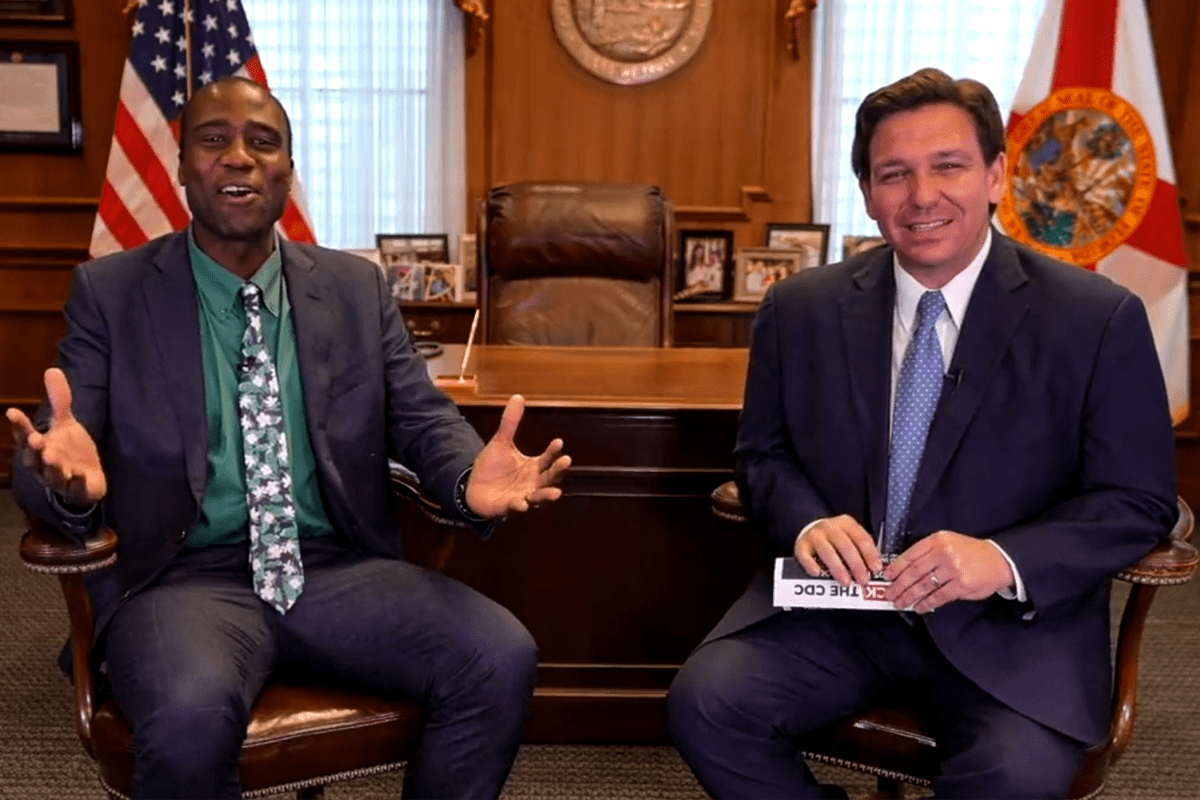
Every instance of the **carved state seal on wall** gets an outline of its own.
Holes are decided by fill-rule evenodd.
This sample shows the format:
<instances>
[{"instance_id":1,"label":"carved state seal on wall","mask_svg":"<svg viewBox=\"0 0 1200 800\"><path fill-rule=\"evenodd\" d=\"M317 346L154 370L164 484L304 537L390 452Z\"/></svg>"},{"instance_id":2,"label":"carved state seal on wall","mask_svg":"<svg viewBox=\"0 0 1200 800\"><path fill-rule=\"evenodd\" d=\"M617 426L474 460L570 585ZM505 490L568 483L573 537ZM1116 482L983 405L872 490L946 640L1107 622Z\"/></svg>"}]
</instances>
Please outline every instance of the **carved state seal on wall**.
<instances>
[{"instance_id":1,"label":"carved state seal on wall","mask_svg":"<svg viewBox=\"0 0 1200 800\"><path fill-rule=\"evenodd\" d=\"M1132 105L1107 90L1096 88L1062 88L1028 112L1009 133L1009 189L999 207L1000 220L1010 235L1060 259L1080 265L1092 265L1117 248L1133 233L1147 213L1158 180L1153 141L1144 121Z\"/></svg>"},{"instance_id":2,"label":"carved state seal on wall","mask_svg":"<svg viewBox=\"0 0 1200 800\"><path fill-rule=\"evenodd\" d=\"M594 75L617 84L630 85L650 82L675 71L695 54L704 37L711 16L713 0L552 0L552 13L554 28L559 41L578 63Z\"/></svg>"}]
</instances>

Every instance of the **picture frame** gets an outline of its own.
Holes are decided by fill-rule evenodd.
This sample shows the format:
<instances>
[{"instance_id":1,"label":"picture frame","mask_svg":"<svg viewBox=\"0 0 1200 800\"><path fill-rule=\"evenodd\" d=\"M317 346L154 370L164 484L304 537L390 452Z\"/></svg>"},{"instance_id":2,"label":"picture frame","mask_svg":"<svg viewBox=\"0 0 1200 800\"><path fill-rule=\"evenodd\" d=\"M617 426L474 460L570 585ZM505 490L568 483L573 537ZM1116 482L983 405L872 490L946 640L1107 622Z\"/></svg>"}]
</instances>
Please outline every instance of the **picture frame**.
<instances>
[{"instance_id":1,"label":"picture frame","mask_svg":"<svg viewBox=\"0 0 1200 800\"><path fill-rule=\"evenodd\" d=\"M15 25L48 24L63 25L70 24L72 20L72 0L0 0L0 25Z\"/></svg>"},{"instance_id":2,"label":"picture frame","mask_svg":"<svg viewBox=\"0 0 1200 800\"><path fill-rule=\"evenodd\" d=\"M710 302L728 298L732 288L732 259L734 235L732 230L681 230L680 235L680 260L677 272L674 300L678 302Z\"/></svg>"},{"instance_id":3,"label":"picture frame","mask_svg":"<svg viewBox=\"0 0 1200 800\"><path fill-rule=\"evenodd\" d=\"M401 234L397 233L376 233L376 244L383 266L389 267L401 264L417 264L422 262L437 263L449 263L449 242L448 235L444 233Z\"/></svg>"},{"instance_id":4,"label":"picture frame","mask_svg":"<svg viewBox=\"0 0 1200 800\"><path fill-rule=\"evenodd\" d=\"M802 268L808 268L828 264L828 247L831 225L823 223L790 223L768 222L765 227L764 244L767 248L797 250L801 252Z\"/></svg>"},{"instance_id":5,"label":"picture frame","mask_svg":"<svg viewBox=\"0 0 1200 800\"><path fill-rule=\"evenodd\" d=\"M426 263L403 263L381 264L380 268L384 274L386 282L395 300L400 301L422 301L424 297L425 275Z\"/></svg>"},{"instance_id":6,"label":"picture frame","mask_svg":"<svg viewBox=\"0 0 1200 800\"><path fill-rule=\"evenodd\" d=\"M459 262L462 267L463 293L461 298L465 301L474 301L477 296L478 285L477 242L477 234L469 233L460 234L459 245Z\"/></svg>"},{"instance_id":7,"label":"picture frame","mask_svg":"<svg viewBox=\"0 0 1200 800\"><path fill-rule=\"evenodd\" d=\"M77 43L70 41L0 41L0 149L24 151L78 151L82 148L83 136L79 75L79 53Z\"/></svg>"},{"instance_id":8,"label":"picture frame","mask_svg":"<svg viewBox=\"0 0 1200 800\"><path fill-rule=\"evenodd\" d=\"M847 235L843 237L843 252L842 259L845 260L878 247L886 245L886 240L881 236L865 236Z\"/></svg>"},{"instance_id":9,"label":"picture frame","mask_svg":"<svg viewBox=\"0 0 1200 800\"><path fill-rule=\"evenodd\" d=\"M424 269L423 284L423 301L428 302L440 302L447 303L461 301L463 292L463 272L460 264L443 264L426 262L422 265Z\"/></svg>"},{"instance_id":10,"label":"picture frame","mask_svg":"<svg viewBox=\"0 0 1200 800\"><path fill-rule=\"evenodd\" d=\"M762 248L744 248L738 251L733 286L732 300L739 302L757 302L761 300L770 285L800 271L803 267L802 255L798 250L761 247Z\"/></svg>"}]
</instances>

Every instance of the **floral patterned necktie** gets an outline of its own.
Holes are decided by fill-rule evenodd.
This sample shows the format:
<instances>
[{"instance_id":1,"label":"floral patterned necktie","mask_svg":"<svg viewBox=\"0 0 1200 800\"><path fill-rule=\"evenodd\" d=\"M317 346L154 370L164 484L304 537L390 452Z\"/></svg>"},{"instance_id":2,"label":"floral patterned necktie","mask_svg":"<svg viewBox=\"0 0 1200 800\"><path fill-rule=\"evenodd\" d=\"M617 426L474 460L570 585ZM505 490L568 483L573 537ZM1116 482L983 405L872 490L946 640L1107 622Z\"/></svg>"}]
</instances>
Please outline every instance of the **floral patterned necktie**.
<instances>
[{"instance_id":1,"label":"floral patterned necktie","mask_svg":"<svg viewBox=\"0 0 1200 800\"><path fill-rule=\"evenodd\" d=\"M257 286L248 282L241 289L246 322L242 343L239 387L239 414L243 438L245 474L249 515L250 561L256 594L284 614L296 601L304 585L286 433L284 423L280 388L276 370L264 344L261 308L263 291Z\"/></svg>"},{"instance_id":2,"label":"floral patterned necktie","mask_svg":"<svg viewBox=\"0 0 1200 800\"><path fill-rule=\"evenodd\" d=\"M919 300L916 328L907 348L898 378L894 408L883 541L881 549L884 554L899 554L907 545L909 506L918 468L925 446L927 435L942 388L944 372L943 355L935 325L946 304L940 291L926 291Z\"/></svg>"}]
</instances>

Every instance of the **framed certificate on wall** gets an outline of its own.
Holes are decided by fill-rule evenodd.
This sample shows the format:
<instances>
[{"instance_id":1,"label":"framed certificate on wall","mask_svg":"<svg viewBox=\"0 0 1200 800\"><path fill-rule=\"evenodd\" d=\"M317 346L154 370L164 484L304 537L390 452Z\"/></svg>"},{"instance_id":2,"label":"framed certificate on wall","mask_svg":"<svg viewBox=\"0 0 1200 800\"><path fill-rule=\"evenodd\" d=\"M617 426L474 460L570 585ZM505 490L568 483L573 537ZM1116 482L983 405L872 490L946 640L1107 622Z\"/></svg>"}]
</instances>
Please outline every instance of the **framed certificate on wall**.
<instances>
[{"instance_id":1,"label":"framed certificate on wall","mask_svg":"<svg viewBox=\"0 0 1200 800\"><path fill-rule=\"evenodd\" d=\"M69 24L71 20L71 0L0 0L0 25L47 24Z\"/></svg>"},{"instance_id":2,"label":"framed certificate on wall","mask_svg":"<svg viewBox=\"0 0 1200 800\"><path fill-rule=\"evenodd\" d=\"M79 64L77 44L67 41L0 41L0 150L78 150L82 147L83 133L80 115Z\"/></svg>"}]
</instances>

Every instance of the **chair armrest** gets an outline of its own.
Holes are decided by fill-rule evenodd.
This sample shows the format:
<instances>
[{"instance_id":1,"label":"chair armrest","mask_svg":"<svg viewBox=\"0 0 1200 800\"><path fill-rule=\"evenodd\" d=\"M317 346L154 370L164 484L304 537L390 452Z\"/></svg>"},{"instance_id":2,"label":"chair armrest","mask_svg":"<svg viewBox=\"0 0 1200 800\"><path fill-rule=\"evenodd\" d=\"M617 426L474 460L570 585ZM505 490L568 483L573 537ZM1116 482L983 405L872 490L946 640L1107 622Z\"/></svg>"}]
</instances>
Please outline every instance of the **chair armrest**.
<instances>
[{"instance_id":1,"label":"chair armrest","mask_svg":"<svg viewBox=\"0 0 1200 800\"><path fill-rule=\"evenodd\" d=\"M1155 586L1178 585L1191 580L1200 565L1200 554L1190 542L1194 525L1193 513L1188 505L1182 498L1178 498L1179 518L1170 535L1136 563L1119 573L1117 578L1131 583Z\"/></svg>"},{"instance_id":2,"label":"chair armrest","mask_svg":"<svg viewBox=\"0 0 1200 800\"><path fill-rule=\"evenodd\" d=\"M426 517L438 525L461 528L470 528L470 524L458 517L450 514L435 500L425 492L416 475L406 468L393 462L389 465L392 488L399 496L413 502Z\"/></svg>"},{"instance_id":3,"label":"chair armrest","mask_svg":"<svg viewBox=\"0 0 1200 800\"><path fill-rule=\"evenodd\" d=\"M52 574L84 573L109 567L117 560L118 536L110 528L102 528L81 544L70 539L44 522L33 517L27 517L29 528L20 541L20 556L27 567L36 572Z\"/></svg>"},{"instance_id":4,"label":"chair armrest","mask_svg":"<svg viewBox=\"0 0 1200 800\"><path fill-rule=\"evenodd\" d=\"M711 506L713 514L719 518L735 524L744 524L748 518L745 508L741 502L738 487L734 481L726 481L714 489L710 496Z\"/></svg>"},{"instance_id":5,"label":"chair armrest","mask_svg":"<svg viewBox=\"0 0 1200 800\"><path fill-rule=\"evenodd\" d=\"M28 517L29 529L22 537L19 548L21 558L32 571L58 575L66 606L70 628L71 675L74 687L77 732L86 752L95 758L91 734L91 721L95 710L96 688L90 662L94 629L94 614L83 578L85 573L109 567L117 560L118 536L111 528L102 528L83 543L76 542L36 518Z\"/></svg>"},{"instance_id":6,"label":"chair armrest","mask_svg":"<svg viewBox=\"0 0 1200 800\"><path fill-rule=\"evenodd\" d=\"M453 553L458 529L472 527L465 520L450 514L435 500L425 493L414 473L393 461L390 465L391 486L397 495L418 508L423 516L432 522L438 529L437 542L428 547L423 543L415 551L419 553L419 557L412 559L414 562L438 571L445 570ZM406 550L406 554L414 551Z\"/></svg>"}]
</instances>

